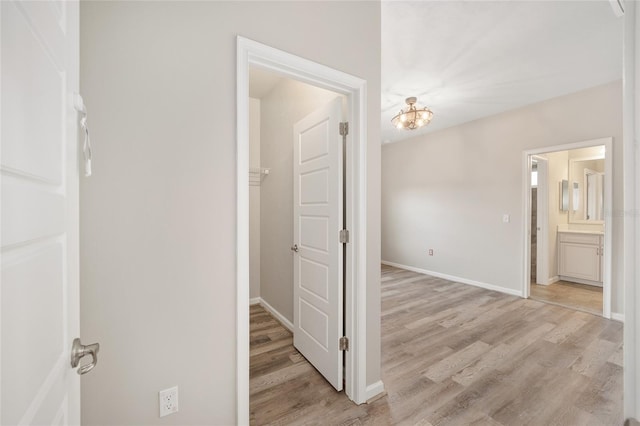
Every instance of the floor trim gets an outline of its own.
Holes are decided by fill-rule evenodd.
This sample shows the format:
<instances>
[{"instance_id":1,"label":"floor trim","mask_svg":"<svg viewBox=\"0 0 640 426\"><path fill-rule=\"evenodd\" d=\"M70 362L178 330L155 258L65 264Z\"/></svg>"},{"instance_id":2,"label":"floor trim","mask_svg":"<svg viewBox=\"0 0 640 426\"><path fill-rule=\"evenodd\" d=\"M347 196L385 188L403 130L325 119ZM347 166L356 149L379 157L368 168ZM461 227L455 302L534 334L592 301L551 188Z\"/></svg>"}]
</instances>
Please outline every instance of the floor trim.
<instances>
[{"instance_id":1,"label":"floor trim","mask_svg":"<svg viewBox=\"0 0 640 426\"><path fill-rule=\"evenodd\" d=\"M385 391L384 385L382 381L380 380L366 387L366 398L367 402L377 397L382 395Z\"/></svg>"},{"instance_id":2,"label":"floor trim","mask_svg":"<svg viewBox=\"0 0 640 426\"><path fill-rule=\"evenodd\" d=\"M625 315L621 313L612 312L611 317L612 320L618 321L624 323L625 319Z\"/></svg>"},{"instance_id":3,"label":"floor trim","mask_svg":"<svg viewBox=\"0 0 640 426\"><path fill-rule=\"evenodd\" d=\"M260 304L261 300L261 298L260 297L250 298L250 305L253 305Z\"/></svg>"},{"instance_id":4,"label":"floor trim","mask_svg":"<svg viewBox=\"0 0 640 426\"><path fill-rule=\"evenodd\" d=\"M272 315L286 328L293 333L294 329L294 325L284 316L274 308L267 302L263 298L260 297L251 299L252 301L257 299L257 304L259 304ZM252 302L251 304L256 304Z\"/></svg>"},{"instance_id":5,"label":"floor trim","mask_svg":"<svg viewBox=\"0 0 640 426\"><path fill-rule=\"evenodd\" d=\"M486 289L520 297L523 297L522 292L517 290L502 287L487 283L477 281L455 276L427 270L424 269L387 261L380 262L384 265L391 266L436 277L460 283L474 286Z\"/></svg>"},{"instance_id":6,"label":"floor trim","mask_svg":"<svg viewBox=\"0 0 640 426\"><path fill-rule=\"evenodd\" d=\"M562 280L560 278L557 274L556 276L552 277L550 277L547 284L550 285Z\"/></svg>"}]
</instances>

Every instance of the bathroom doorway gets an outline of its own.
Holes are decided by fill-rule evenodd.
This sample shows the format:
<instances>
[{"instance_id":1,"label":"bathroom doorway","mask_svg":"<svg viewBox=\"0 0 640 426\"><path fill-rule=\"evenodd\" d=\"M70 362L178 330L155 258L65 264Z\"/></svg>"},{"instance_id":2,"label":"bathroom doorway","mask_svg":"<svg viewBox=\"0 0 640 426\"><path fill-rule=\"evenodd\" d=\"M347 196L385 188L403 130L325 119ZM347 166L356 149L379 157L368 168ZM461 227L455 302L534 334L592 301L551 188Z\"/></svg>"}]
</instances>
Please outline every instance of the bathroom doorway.
<instances>
[{"instance_id":1,"label":"bathroom doorway","mask_svg":"<svg viewBox=\"0 0 640 426\"><path fill-rule=\"evenodd\" d=\"M607 248L611 247L610 222L611 218L603 213L611 210L611 137L592 141L554 147L526 153L526 250L526 276L523 293L526 297L611 318L610 264L611 260Z\"/></svg>"}]
</instances>

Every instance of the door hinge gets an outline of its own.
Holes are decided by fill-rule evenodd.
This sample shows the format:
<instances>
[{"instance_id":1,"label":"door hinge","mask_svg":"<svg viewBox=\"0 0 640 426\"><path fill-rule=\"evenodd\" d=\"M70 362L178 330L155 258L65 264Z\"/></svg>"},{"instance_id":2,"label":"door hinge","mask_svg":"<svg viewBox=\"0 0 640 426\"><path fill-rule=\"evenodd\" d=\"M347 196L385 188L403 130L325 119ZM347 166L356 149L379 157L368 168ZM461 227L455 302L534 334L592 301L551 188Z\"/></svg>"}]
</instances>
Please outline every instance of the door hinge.
<instances>
[{"instance_id":1,"label":"door hinge","mask_svg":"<svg viewBox=\"0 0 640 426\"><path fill-rule=\"evenodd\" d=\"M347 136L349 132L349 126L348 122L341 122L339 123L339 127L340 135L343 136Z\"/></svg>"},{"instance_id":2,"label":"door hinge","mask_svg":"<svg viewBox=\"0 0 640 426\"><path fill-rule=\"evenodd\" d=\"M349 243L349 231L346 229L342 229L341 231L340 229L339 237L340 243L344 244Z\"/></svg>"},{"instance_id":3,"label":"door hinge","mask_svg":"<svg viewBox=\"0 0 640 426\"><path fill-rule=\"evenodd\" d=\"M342 351L348 351L349 349L349 341L347 337L345 336L344 336L339 339L339 350Z\"/></svg>"}]
</instances>

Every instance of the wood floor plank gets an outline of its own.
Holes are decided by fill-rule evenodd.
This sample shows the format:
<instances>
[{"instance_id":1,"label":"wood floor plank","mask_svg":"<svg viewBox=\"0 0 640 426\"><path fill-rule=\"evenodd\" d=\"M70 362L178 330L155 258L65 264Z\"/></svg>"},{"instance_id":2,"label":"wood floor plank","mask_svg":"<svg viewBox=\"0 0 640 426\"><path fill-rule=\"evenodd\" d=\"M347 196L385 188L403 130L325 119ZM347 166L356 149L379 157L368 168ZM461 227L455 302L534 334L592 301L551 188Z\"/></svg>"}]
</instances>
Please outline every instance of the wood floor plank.
<instances>
[{"instance_id":1,"label":"wood floor plank","mask_svg":"<svg viewBox=\"0 0 640 426\"><path fill-rule=\"evenodd\" d=\"M336 392L293 346L291 333L258 305L251 306L250 361L250 417L252 425L413 425L435 426L487 425L491 426L528 425L622 425L622 365L623 361L622 324L587 313L537 301L515 297L391 267L382 266L382 309L381 314L382 374L386 395L367 404L356 406L341 392Z\"/></svg>"},{"instance_id":2,"label":"wood floor plank","mask_svg":"<svg viewBox=\"0 0 640 426\"><path fill-rule=\"evenodd\" d=\"M549 285L531 284L530 291L532 298L591 313L602 315L603 299L603 288L595 286L588 285L564 281L559 281Z\"/></svg>"},{"instance_id":3,"label":"wood floor plank","mask_svg":"<svg viewBox=\"0 0 640 426\"><path fill-rule=\"evenodd\" d=\"M476 341L465 348L453 354L430 367L423 375L435 382L440 382L449 377L455 374L471 363L471 362L480 357L489 350L490 346L482 341Z\"/></svg>"}]
</instances>

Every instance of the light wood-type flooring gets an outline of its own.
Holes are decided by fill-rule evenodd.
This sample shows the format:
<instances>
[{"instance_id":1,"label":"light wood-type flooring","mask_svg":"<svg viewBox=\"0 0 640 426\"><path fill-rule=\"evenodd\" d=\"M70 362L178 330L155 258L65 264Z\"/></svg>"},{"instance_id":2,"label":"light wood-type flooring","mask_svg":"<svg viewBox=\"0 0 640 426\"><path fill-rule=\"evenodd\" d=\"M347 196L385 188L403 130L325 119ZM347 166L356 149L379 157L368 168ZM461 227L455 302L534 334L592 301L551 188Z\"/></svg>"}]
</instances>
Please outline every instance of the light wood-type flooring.
<instances>
[{"instance_id":1,"label":"light wood-type flooring","mask_svg":"<svg viewBox=\"0 0 640 426\"><path fill-rule=\"evenodd\" d=\"M602 287L593 286L563 281L559 281L549 285L540 285L532 283L531 286L530 297L533 299L556 304L600 315L602 315L603 299L603 291Z\"/></svg>"},{"instance_id":2,"label":"light wood-type flooring","mask_svg":"<svg viewBox=\"0 0 640 426\"><path fill-rule=\"evenodd\" d=\"M383 425L622 425L622 324L583 312L507 295L391 267L382 266L382 376L387 394L369 404L355 405L342 393L337 393L293 347L291 334L258 305L251 308L251 339L250 404L252 424Z\"/></svg>"}]
</instances>

